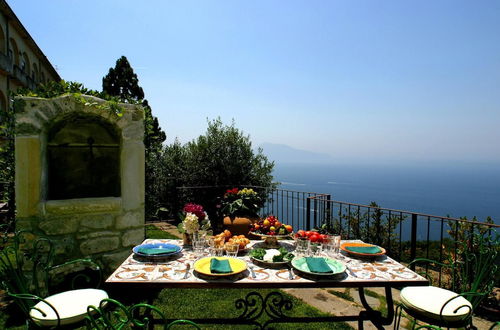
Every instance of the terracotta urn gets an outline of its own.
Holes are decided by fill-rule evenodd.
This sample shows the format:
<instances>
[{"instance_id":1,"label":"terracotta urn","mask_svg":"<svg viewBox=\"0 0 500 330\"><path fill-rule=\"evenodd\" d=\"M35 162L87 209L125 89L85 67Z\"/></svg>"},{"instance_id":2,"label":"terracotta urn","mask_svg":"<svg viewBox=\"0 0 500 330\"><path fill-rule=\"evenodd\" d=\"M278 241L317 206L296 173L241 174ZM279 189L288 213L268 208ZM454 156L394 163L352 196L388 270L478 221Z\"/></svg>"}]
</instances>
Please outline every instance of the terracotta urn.
<instances>
[{"instance_id":1,"label":"terracotta urn","mask_svg":"<svg viewBox=\"0 0 500 330\"><path fill-rule=\"evenodd\" d=\"M260 220L259 216L241 215L236 216L228 216L224 217L223 222L224 228L230 231L234 235L248 235L250 227L250 225Z\"/></svg>"}]
</instances>

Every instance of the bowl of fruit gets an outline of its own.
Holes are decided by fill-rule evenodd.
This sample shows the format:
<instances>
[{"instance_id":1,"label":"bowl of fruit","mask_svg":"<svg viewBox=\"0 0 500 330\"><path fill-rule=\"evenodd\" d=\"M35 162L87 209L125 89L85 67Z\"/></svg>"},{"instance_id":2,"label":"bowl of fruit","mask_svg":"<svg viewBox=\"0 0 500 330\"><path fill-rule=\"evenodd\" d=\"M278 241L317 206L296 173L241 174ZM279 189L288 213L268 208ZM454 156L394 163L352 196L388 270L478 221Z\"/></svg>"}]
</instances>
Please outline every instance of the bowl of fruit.
<instances>
[{"instance_id":1,"label":"bowl of fruit","mask_svg":"<svg viewBox=\"0 0 500 330\"><path fill-rule=\"evenodd\" d=\"M286 225L280 222L277 217L271 215L262 220L258 221L257 223L251 224L249 232L254 235L264 239L264 248L278 248L280 247L277 241L278 239L289 238L293 231L292 225Z\"/></svg>"},{"instance_id":2,"label":"bowl of fruit","mask_svg":"<svg viewBox=\"0 0 500 330\"><path fill-rule=\"evenodd\" d=\"M294 236L294 238L306 238L313 244L318 244L322 243L327 240L329 236L325 234L322 234L317 231L313 230L310 231L298 230Z\"/></svg>"}]
</instances>

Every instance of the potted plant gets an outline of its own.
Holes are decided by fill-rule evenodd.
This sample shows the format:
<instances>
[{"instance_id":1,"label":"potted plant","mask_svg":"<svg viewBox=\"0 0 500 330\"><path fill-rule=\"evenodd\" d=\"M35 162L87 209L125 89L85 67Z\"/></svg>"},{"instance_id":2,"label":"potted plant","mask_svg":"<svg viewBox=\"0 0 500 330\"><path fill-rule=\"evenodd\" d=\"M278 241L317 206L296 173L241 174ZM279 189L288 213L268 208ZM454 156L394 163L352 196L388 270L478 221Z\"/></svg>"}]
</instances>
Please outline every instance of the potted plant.
<instances>
[{"instance_id":1,"label":"potted plant","mask_svg":"<svg viewBox=\"0 0 500 330\"><path fill-rule=\"evenodd\" d=\"M246 235L249 231L250 225L259 220L258 212L262 205L262 200L256 191L250 188L244 188L242 189L234 188L226 191L221 202L221 211L224 216L223 222L225 227L235 235Z\"/></svg>"},{"instance_id":2,"label":"potted plant","mask_svg":"<svg viewBox=\"0 0 500 330\"><path fill-rule=\"evenodd\" d=\"M196 233L201 232L206 233L211 230L211 224L207 214L204 210L202 206L197 204L191 203L187 203L183 208L183 220L179 223L178 228L179 232L183 234L184 245L190 245L192 240L192 236Z\"/></svg>"}]
</instances>

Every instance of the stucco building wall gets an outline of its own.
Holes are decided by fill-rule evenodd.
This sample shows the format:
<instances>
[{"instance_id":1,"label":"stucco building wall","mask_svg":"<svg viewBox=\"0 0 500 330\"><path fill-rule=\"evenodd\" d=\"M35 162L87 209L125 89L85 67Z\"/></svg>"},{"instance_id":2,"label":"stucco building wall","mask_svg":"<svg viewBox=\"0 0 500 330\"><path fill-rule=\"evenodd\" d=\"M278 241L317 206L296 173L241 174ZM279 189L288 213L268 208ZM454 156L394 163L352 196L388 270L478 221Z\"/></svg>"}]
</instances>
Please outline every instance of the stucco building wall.
<instances>
[{"instance_id":1,"label":"stucco building wall","mask_svg":"<svg viewBox=\"0 0 500 330\"><path fill-rule=\"evenodd\" d=\"M9 6L5 0L0 0L0 107L8 107L10 103L8 96L10 91L15 91L21 87L26 87L32 89L40 83L45 83L50 80L57 81L61 80L59 75L23 25Z\"/></svg>"}]
</instances>

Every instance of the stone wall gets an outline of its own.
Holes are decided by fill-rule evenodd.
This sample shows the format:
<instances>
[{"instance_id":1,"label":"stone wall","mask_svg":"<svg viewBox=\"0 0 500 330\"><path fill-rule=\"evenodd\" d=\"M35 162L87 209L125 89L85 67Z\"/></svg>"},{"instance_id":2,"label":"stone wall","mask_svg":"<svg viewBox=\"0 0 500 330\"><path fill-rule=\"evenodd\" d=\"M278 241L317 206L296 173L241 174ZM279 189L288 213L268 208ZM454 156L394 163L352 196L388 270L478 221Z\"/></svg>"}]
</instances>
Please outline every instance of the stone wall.
<instances>
[{"instance_id":1,"label":"stone wall","mask_svg":"<svg viewBox=\"0 0 500 330\"><path fill-rule=\"evenodd\" d=\"M91 257L102 264L107 273L117 267L131 252L132 247L143 241L144 237L144 153L143 137L144 133L143 111L140 106L121 104L124 110L121 116L77 101L73 96L68 95L50 99L23 97L15 99L16 121L16 191L17 229L28 229L49 237L56 245L56 258L61 261L85 257ZM70 120L73 115L93 117L97 116L115 128L120 138L120 168L121 192L120 197L104 197L55 200L48 200L47 132L56 124L64 120ZM101 104L106 101L90 96L85 96L89 104Z\"/></svg>"}]
</instances>

